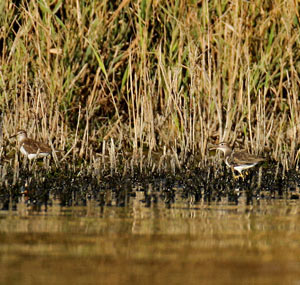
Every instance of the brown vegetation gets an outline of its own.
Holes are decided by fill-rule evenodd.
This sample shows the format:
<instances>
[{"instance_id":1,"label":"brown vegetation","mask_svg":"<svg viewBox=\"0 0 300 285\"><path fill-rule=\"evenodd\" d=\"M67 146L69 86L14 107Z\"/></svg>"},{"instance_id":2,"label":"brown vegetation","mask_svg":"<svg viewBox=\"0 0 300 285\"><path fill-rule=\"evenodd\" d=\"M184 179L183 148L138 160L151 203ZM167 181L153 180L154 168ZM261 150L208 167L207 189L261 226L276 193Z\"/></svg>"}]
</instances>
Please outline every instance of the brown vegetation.
<instances>
[{"instance_id":1,"label":"brown vegetation","mask_svg":"<svg viewBox=\"0 0 300 285\"><path fill-rule=\"evenodd\" d=\"M0 9L6 13L0 13L0 81L2 121L1 161L13 161L15 143L7 139L18 129L27 129L30 136L44 141L51 140L55 148L65 150L65 155L60 159L74 161L79 158L90 165L100 165L108 155L113 166L120 156L125 162L129 159L142 166L145 161L158 169L163 157L174 154L176 164L181 165L187 153L195 154L200 161L204 161L208 154L208 144L217 140L237 141L252 153L264 153L283 164L287 168L294 167L297 161L300 129L299 86L300 61L299 22L299 9L297 1L191 1L145 1L74 1L24 0L20 1L2 1ZM151 161L158 153L158 159Z\"/></svg>"}]
</instances>

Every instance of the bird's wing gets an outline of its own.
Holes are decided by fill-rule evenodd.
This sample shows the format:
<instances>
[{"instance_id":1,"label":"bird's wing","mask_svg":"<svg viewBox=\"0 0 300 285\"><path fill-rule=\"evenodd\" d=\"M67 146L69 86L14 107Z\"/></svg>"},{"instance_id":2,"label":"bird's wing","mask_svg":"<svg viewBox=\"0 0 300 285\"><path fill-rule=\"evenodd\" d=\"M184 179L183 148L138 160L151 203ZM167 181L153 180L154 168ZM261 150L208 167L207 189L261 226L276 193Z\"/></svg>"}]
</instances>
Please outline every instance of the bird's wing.
<instances>
[{"instance_id":1,"label":"bird's wing","mask_svg":"<svg viewBox=\"0 0 300 285\"><path fill-rule=\"evenodd\" d=\"M23 144L23 146L28 153L38 153L36 152L42 153L51 152L51 148L46 144L42 142L38 142L31 139L28 139L26 142L26 144Z\"/></svg>"},{"instance_id":2,"label":"bird's wing","mask_svg":"<svg viewBox=\"0 0 300 285\"><path fill-rule=\"evenodd\" d=\"M264 161L265 159L261 157L259 157L255 155L250 154L245 151L236 151L238 152L233 152L231 157L232 159L233 164L238 165L245 164L243 165L248 165L255 164L259 162Z\"/></svg>"}]
</instances>

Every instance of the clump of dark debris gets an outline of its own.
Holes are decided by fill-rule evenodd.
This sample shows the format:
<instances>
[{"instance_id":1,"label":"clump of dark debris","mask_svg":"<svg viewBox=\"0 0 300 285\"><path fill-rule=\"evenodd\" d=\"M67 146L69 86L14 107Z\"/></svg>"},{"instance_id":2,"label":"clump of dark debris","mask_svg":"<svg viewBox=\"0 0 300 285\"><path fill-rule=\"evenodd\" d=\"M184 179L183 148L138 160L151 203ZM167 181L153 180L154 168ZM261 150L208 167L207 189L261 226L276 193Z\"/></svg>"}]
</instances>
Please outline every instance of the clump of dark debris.
<instances>
[{"instance_id":1,"label":"clump of dark debris","mask_svg":"<svg viewBox=\"0 0 300 285\"><path fill-rule=\"evenodd\" d=\"M238 204L242 192L247 196L247 203L251 204L254 200L282 198L291 199L299 199L300 173L293 169L286 172L280 164L270 162L267 166L251 169L244 179L234 179L230 169L224 164L220 166L213 164L200 167L198 166L187 168L160 171L147 169L141 171L138 167L134 167L129 171L124 172L124 168L109 170L89 169L81 168L77 171L67 164L45 168L41 165L31 168L27 166L21 167L16 176L16 170L8 166L1 170L0 197L0 209L14 208L22 196L28 204L33 205L38 209L43 206L48 207L52 202L54 197L62 206L85 205L89 199L93 199L101 206L109 206L113 204L117 206L126 206L130 198L135 196L138 191L143 192L143 203L148 207L160 200L164 202L166 207L170 207L175 201L177 195L191 203L220 201L225 198L231 203Z\"/></svg>"}]
</instances>

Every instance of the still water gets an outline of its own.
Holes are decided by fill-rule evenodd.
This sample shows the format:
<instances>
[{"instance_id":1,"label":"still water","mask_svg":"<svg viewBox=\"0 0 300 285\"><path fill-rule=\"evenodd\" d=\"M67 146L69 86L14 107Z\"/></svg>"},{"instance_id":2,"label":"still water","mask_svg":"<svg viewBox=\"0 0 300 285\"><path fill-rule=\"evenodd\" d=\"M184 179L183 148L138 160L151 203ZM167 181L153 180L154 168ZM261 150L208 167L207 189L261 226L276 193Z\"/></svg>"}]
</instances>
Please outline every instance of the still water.
<instances>
[{"instance_id":1,"label":"still water","mask_svg":"<svg viewBox=\"0 0 300 285\"><path fill-rule=\"evenodd\" d=\"M99 207L96 202L90 201L86 207L61 207L58 200L46 210L35 211L20 201L16 210L0 211L0 284L246 284L300 284L300 204L298 200L263 200L250 206L240 198L239 205L230 205L227 201L209 204L204 202L191 205L179 199L169 209L161 202L147 208L141 201L143 197L142 193L137 192L137 196L124 207Z\"/></svg>"}]
</instances>

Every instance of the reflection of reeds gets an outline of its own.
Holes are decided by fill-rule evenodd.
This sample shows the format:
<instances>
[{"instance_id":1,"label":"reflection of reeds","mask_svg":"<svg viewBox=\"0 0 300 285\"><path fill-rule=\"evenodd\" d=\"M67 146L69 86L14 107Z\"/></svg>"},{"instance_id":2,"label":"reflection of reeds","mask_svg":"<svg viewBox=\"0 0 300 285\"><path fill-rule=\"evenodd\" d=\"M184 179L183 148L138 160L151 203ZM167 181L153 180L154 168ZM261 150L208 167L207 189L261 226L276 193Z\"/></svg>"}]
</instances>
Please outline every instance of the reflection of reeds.
<instances>
[{"instance_id":1,"label":"reflection of reeds","mask_svg":"<svg viewBox=\"0 0 300 285\"><path fill-rule=\"evenodd\" d=\"M254 153L269 152L270 157L281 162L286 169L293 167L298 159L297 152L300 137L299 88L299 29L298 2L290 1L262 4L258 1L202 1L197 5L187 1L118 1L78 5L73 1L56 2L23 0L17 5L5 0L1 6L7 12L1 16L0 99L3 122L3 136L5 141L18 128L26 128L31 136L40 139L53 141L53 148L65 150L64 155L56 160L58 166L60 159L74 162L79 159L87 164L98 161L105 167L103 158L108 155L111 168L115 168L123 156L128 165L158 169L164 165L162 159L169 157L172 169L186 162L188 153L196 154L198 160L204 160L207 155L207 146L211 140L236 140ZM12 144L4 141L1 147L1 160L10 160L14 157ZM157 154L162 158L154 159Z\"/></svg>"}]
</instances>

